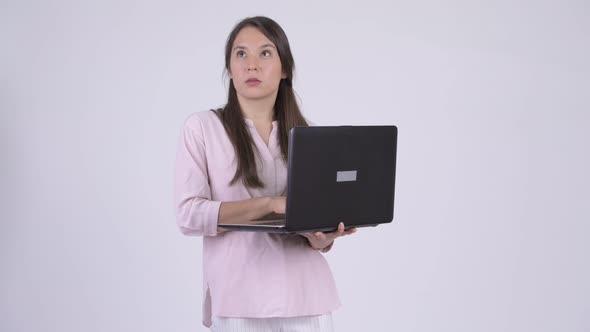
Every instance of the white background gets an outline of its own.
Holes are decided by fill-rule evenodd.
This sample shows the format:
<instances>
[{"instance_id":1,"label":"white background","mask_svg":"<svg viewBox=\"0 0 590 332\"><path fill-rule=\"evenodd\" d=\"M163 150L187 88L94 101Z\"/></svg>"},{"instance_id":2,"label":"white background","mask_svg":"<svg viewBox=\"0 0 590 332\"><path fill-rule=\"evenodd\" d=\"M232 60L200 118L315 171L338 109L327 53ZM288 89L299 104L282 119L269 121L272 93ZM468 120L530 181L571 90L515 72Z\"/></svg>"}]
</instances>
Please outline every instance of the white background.
<instances>
[{"instance_id":1,"label":"white background","mask_svg":"<svg viewBox=\"0 0 590 332\"><path fill-rule=\"evenodd\" d=\"M223 2L171 1L2 1L0 5L0 206L0 330L4 332L37 331L201 331L201 238L182 236L175 224L172 197L172 180L176 144L182 122L190 113L224 105L227 88L222 77L224 42L233 25L246 16L269 15L282 25L290 40L297 67L295 86L305 115L318 124L396 124L399 128L395 222L340 239L328 255L344 305L334 314L337 331L590 331L590 176L589 136L590 106L590 6L587 1L338 1L281 3L274 1Z\"/></svg>"}]
</instances>

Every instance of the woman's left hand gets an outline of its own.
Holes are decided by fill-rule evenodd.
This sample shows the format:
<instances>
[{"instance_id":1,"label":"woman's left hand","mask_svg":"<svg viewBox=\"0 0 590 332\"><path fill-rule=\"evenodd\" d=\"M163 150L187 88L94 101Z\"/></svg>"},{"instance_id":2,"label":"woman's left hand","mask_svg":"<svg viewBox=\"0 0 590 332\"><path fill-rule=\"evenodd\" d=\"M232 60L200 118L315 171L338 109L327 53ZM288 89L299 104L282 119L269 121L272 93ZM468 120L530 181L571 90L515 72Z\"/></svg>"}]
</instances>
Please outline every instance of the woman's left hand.
<instances>
[{"instance_id":1,"label":"woman's left hand","mask_svg":"<svg viewBox=\"0 0 590 332\"><path fill-rule=\"evenodd\" d=\"M352 228L345 230L345 225L341 222L338 226L338 230L331 232L322 232L302 233L300 234L308 239L311 247L318 250L324 249L331 245L334 240L339 237L352 234L356 232L356 228Z\"/></svg>"}]
</instances>

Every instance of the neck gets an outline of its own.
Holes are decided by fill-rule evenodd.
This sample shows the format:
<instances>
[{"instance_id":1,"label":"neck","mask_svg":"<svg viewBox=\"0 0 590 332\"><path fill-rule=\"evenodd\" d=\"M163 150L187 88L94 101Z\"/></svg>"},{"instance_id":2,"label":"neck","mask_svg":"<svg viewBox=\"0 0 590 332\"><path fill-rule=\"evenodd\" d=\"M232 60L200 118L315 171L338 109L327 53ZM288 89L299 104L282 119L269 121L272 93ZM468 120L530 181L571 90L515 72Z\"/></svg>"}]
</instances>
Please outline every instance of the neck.
<instances>
[{"instance_id":1,"label":"neck","mask_svg":"<svg viewBox=\"0 0 590 332\"><path fill-rule=\"evenodd\" d=\"M255 123L270 123L273 121L274 111L274 106L276 98L276 93L272 95L265 98L259 99L246 99L238 95L238 101L244 117L251 119Z\"/></svg>"}]
</instances>

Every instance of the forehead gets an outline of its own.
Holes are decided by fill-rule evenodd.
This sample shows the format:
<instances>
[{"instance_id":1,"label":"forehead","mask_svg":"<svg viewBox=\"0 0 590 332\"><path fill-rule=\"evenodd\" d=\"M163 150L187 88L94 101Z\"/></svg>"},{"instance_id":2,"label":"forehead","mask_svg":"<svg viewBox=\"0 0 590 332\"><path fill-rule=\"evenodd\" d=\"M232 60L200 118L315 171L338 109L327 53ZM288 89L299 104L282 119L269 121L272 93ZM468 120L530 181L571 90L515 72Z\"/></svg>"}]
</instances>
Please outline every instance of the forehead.
<instances>
[{"instance_id":1,"label":"forehead","mask_svg":"<svg viewBox=\"0 0 590 332\"><path fill-rule=\"evenodd\" d=\"M239 46L250 48L257 48L266 45L271 45L275 46L264 34L255 27L247 26L241 30L236 37L232 46L232 48Z\"/></svg>"}]
</instances>

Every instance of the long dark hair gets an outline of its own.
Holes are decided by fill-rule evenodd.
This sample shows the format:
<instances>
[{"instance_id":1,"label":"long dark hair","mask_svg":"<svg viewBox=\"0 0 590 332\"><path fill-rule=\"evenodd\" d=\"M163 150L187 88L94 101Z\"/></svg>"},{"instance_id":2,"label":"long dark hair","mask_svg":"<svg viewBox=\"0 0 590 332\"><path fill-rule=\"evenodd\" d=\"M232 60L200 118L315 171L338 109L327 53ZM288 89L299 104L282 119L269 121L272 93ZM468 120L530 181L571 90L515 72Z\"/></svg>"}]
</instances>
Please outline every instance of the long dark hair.
<instances>
[{"instance_id":1,"label":"long dark hair","mask_svg":"<svg viewBox=\"0 0 590 332\"><path fill-rule=\"evenodd\" d=\"M292 82L295 65L286 34L280 26L273 20L266 17L258 16L244 19L235 26L228 37L225 48L225 71L230 73L230 63L233 44L239 32L246 27L254 27L266 36L276 47L281 61L282 72L288 76L280 82L274 106L274 118L277 122L278 140L283 158L286 162L288 158L288 131L295 126L304 126L308 125L301 113L293 89ZM232 79L230 79L227 105L215 111L223 124L236 153L237 159L237 168L234 176L230 183L231 186L241 179L246 186L257 188L263 188L264 184L258 176L254 152L255 146L243 116Z\"/></svg>"}]
</instances>

